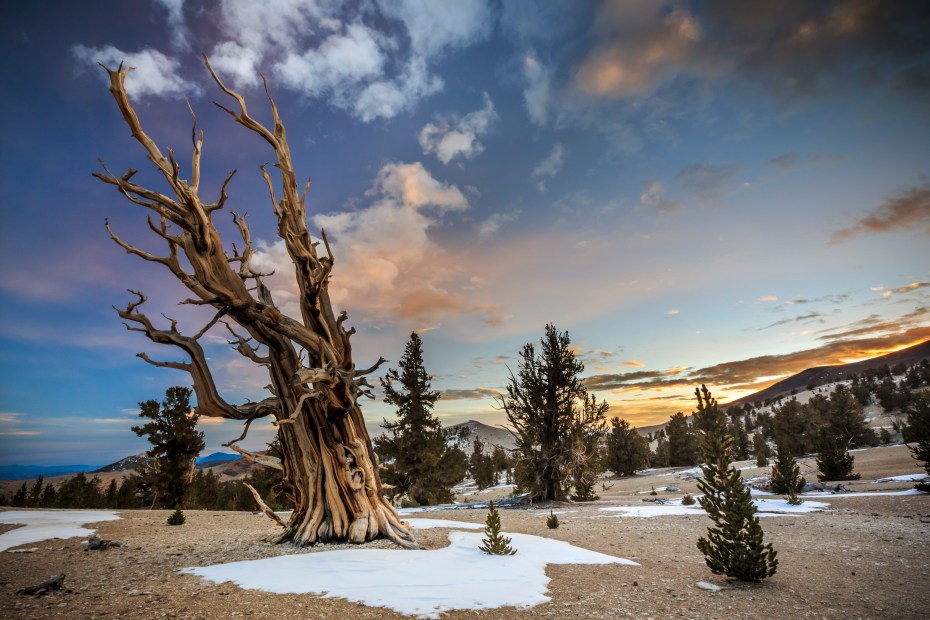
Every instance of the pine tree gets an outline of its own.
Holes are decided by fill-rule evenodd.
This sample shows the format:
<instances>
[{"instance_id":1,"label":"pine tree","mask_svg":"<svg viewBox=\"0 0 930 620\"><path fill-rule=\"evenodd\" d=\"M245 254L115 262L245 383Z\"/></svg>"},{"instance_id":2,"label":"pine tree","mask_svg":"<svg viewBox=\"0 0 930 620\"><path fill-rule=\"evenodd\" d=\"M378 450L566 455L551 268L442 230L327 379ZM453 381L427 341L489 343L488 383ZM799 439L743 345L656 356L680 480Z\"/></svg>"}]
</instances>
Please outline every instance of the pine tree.
<instances>
[{"instance_id":1,"label":"pine tree","mask_svg":"<svg viewBox=\"0 0 930 620\"><path fill-rule=\"evenodd\" d=\"M484 452L484 443L476 436L473 445L473 451L469 460L469 470L479 489L484 489L493 486L497 483L497 469L491 456Z\"/></svg>"},{"instance_id":2,"label":"pine tree","mask_svg":"<svg viewBox=\"0 0 930 620\"><path fill-rule=\"evenodd\" d=\"M778 494L784 494L795 495L803 487L806 482L804 478L800 476L800 467L789 450L783 446L777 444L776 449L777 455L775 464L772 469L771 486L771 492Z\"/></svg>"},{"instance_id":3,"label":"pine tree","mask_svg":"<svg viewBox=\"0 0 930 620\"><path fill-rule=\"evenodd\" d=\"M753 448L757 467L764 467L768 465L771 454L771 450L766 441L762 432L757 432L753 437Z\"/></svg>"},{"instance_id":4,"label":"pine tree","mask_svg":"<svg viewBox=\"0 0 930 620\"><path fill-rule=\"evenodd\" d=\"M930 392L924 391L916 395L906 408L907 422L903 429L904 440L909 444L913 443L915 445L907 445L914 459L919 461L930 477ZM930 493L930 482L921 482L914 487L919 490Z\"/></svg>"},{"instance_id":5,"label":"pine tree","mask_svg":"<svg viewBox=\"0 0 930 620\"><path fill-rule=\"evenodd\" d=\"M506 393L498 399L514 432L516 442L514 475L519 488L529 493L533 499L563 501L574 482L577 496L579 482L585 486L590 464L585 460L598 458L596 450L589 450L593 437L604 433L604 408L596 404L592 416L586 411L587 393L579 377L585 368L571 348L568 333L558 331L555 326L547 323L538 354L534 343L528 343L521 349L518 374L511 374Z\"/></svg>"},{"instance_id":6,"label":"pine tree","mask_svg":"<svg viewBox=\"0 0 930 620\"><path fill-rule=\"evenodd\" d=\"M489 501L489 512L486 521L485 536L479 549L484 552L491 555L512 555L516 554L516 550L510 547L511 538L502 535L500 531L501 525L499 514L494 505L493 501Z\"/></svg>"},{"instance_id":7,"label":"pine tree","mask_svg":"<svg viewBox=\"0 0 930 620\"><path fill-rule=\"evenodd\" d=\"M708 390L704 386L696 392L698 402L698 416L703 419L701 449L703 479L698 481L698 486L704 495L698 500L715 524L708 529L708 538L701 537L697 543L698 549L704 554L706 563L712 572L740 580L757 582L775 574L778 565L777 554L770 543L763 545L763 534L751 495L738 470L732 467L732 439L727 432L726 419Z\"/></svg>"},{"instance_id":8,"label":"pine tree","mask_svg":"<svg viewBox=\"0 0 930 620\"><path fill-rule=\"evenodd\" d=\"M820 446L816 462L819 472L818 479L822 481L855 480L860 478L859 474L853 472L854 458L845 447L827 428L820 430L819 442Z\"/></svg>"},{"instance_id":9,"label":"pine tree","mask_svg":"<svg viewBox=\"0 0 930 620\"><path fill-rule=\"evenodd\" d=\"M649 453L649 445L642 436L625 420L614 417L611 421L611 432L607 435L606 442L607 449L606 458L606 466L616 476L621 477L634 475L635 471L644 467L648 461Z\"/></svg>"},{"instance_id":10,"label":"pine tree","mask_svg":"<svg viewBox=\"0 0 930 620\"><path fill-rule=\"evenodd\" d=\"M670 419L666 426L669 454L669 465L673 467L697 464L695 435L690 427L687 419L682 412L676 412Z\"/></svg>"},{"instance_id":11,"label":"pine tree","mask_svg":"<svg viewBox=\"0 0 930 620\"><path fill-rule=\"evenodd\" d=\"M467 468L467 458L464 452L448 445L440 423L432 414L432 410L439 397L439 392L431 390L430 378L424 366L422 339L413 331L400 360L399 369L389 369L381 382L384 392L384 401L397 407L397 419L393 422L383 421L386 434L374 440L374 444L382 465L382 480L396 489L395 495L406 495L418 505L431 505L449 502L453 499L452 487L463 479Z\"/></svg>"},{"instance_id":12,"label":"pine tree","mask_svg":"<svg viewBox=\"0 0 930 620\"><path fill-rule=\"evenodd\" d=\"M195 459L204 446L203 433L196 431L198 416L191 408L190 401L192 389L177 386L166 389L165 399L160 405L155 399L139 403L141 410L139 416L151 420L140 426L135 426L131 429L140 437L145 436L153 447L146 454L151 459L150 466L145 471L146 481L153 491L153 504L159 502L167 508L182 508L186 492L195 472Z\"/></svg>"},{"instance_id":13,"label":"pine tree","mask_svg":"<svg viewBox=\"0 0 930 620\"><path fill-rule=\"evenodd\" d=\"M546 524L549 529L557 529L560 525L558 517L550 509L550 514L547 518Z\"/></svg>"},{"instance_id":14,"label":"pine tree","mask_svg":"<svg viewBox=\"0 0 930 620\"><path fill-rule=\"evenodd\" d=\"M839 385L831 395L826 417L826 424L832 434L843 444L849 447L857 447L867 445L873 446L878 444L878 440L875 431L868 427L865 420L862 406L853 393L843 385Z\"/></svg>"},{"instance_id":15,"label":"pine tree","mask_svg":"<svg viewBox=\"0 0 930 620\"><path fill-rule=\"evenodd\" d=\"M36 507L40 506L44 482L44 477L40 474L36 479L30 488L27 500L27 505L31 507Z\"/></svg>"},{"instance_id":16,"label":"pine tree","mask_svg":"<svg viewBox=\"0 0 930 620\"><path fill-rule=\"evenodd\" d=\"M594 394L589 394L584 399L581 417L577 424L584 431L577 431L573 439L571 459L569 467L571 482L575 490L571 496L571 500L581 502L595 501L599 498L594 489L598 477L605 470L605 461L601 445L606 432L606 424L605 415L608 409L606 401L598 403Z\"/></svg>"}]
</instances>

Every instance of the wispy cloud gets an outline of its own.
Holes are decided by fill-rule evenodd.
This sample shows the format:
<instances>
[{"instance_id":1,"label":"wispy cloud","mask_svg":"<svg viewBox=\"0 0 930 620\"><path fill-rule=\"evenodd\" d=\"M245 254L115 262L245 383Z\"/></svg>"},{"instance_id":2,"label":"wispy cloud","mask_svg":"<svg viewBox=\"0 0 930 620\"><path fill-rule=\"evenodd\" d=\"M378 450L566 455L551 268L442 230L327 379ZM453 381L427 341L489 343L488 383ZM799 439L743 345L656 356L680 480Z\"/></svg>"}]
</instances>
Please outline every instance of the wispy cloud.
<instances>
[{"instance_id":1,"label":"wispy cloud","mask_svg":"<svg viewBox=\"0 0 930 620\"><path fill-rule=\"evenodd\" d=\"M809 312L809 313L793 317L780 320L763 327L757 328L757 331L761 331L786 324L798 322L807 322L816 321L823 322L822 314L818 312Z\"/></svg>"},{"instance_id":2,"label":"wispy cloud","mask_svg":"<svg viewBox=\"0 0 930 620\"><path fill-rule=\"evenodd\" d=\"M727 187L733 182L738 169L734 166L705 163L695 163L687 166L678 172L674 178L685 190L702 203L709 204L715 204L720 202Z\"/></svg>"},{"instance_id":3,"label":"wispy cloud","mask_svg":"<svg viewBox=\"0 0 930 620\"><path fill-rule=\"evenodd\" d=\"M422 128L419 134L419 142L425 154L434 154L443 164L448 164L457 157L468 159L474 157L483 151L483 147L478 140L479 136L487 132L497 117L494 107L489 95L484 93L484 107L459 118L453 117L437 124L429 123Z\"/></svg>"},{"instance_id":4,"label":"wispy cloud","mask_svg":"<svg viewBox=\"0 0 930 620\"><path fill-rule=\"evenodd\" d=\"M930 234L930 183L904 189L894 196L887 199L883 204L864 215L854 224L833 233L830 240L831 244L841 243L858 234L883 233L897 230L918 229L922 228L925 234Z\"/></svg>"},{"instance_id":5,"label":"wispy cloud","mask_svg":"<svg viewBox=\"0 0 930 620\"><path fill-rule=\"evenodd\" d=\"M501 394L500 390L491 388L479 387L472 389L453 389L440 391L440 398L447 401L456 400L481 400L495 397Z\"/></svg>"},{"instance_id":6,"label":"wispy cloud","mask_svg":"<svg viewBox=\"0 0 930 620\"><path fill-rule=\"evenodd\" d=\"M549 154L535 166L531 173L531 177L536 180L538 190L545 192L546 188L545 180L554 176L560 171L564 162L564 149L560 143L556 143Z\"/></svg>"},{"instance_id":7,"label":"wispy cloud","mask_svg":"<svg viewBox=\"0 0 930 620\"><path fill-rule=\"evenodd\" d=\"M681 205L677 202L669 200L663 197L664 187L659 181L647 181L643 183L643 192L640 197L640 203L641 205L655 208L659 215L669 215L681 210Z\"/></svg>"}]
</instances>

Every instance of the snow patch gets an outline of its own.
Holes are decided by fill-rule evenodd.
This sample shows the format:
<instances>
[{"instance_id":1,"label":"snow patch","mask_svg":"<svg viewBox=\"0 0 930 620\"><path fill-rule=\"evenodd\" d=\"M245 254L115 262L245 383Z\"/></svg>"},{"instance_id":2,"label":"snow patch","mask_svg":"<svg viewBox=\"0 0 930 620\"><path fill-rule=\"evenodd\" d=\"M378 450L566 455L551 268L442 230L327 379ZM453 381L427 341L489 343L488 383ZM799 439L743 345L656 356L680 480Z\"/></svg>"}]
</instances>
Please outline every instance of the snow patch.
<instances>
[{"instance_id":1,"label":"snow patch","mask_svg":"<svg viewBox=\"0 0 930 620\"><path fill-rule=\"evenodd\" d=\"M475 523L440 519L434 519L418 518L405 520L409 525L415 529L446 528L475 529L483 529L483 525Z\"/></svg>"},{"instance_id":2,"label":"snow patch","mask_svg":"<svg viewBox=\"0 0 930 620\"><path fill-rule=\"evenodd\" d=\"M910 489L905 491L883 492L879 491L873 492L847 493L843 492L839 493L834 493L827 491L816 491L800 494L800 497L829 497L834 498L857 497L895 496L925 495L916 489Z\"/></svg>"},{"instance_id":3,"label":"snow patch","mask_svg":"<svg viewBox=\"0 0 930 620\"><path fill-rule=\"evenodd\" d=\"M0 512L0 524L21 524L25 526L0 535L0 552L14 547L49 539L64 539L76 537L87 537L97 530L81 527L85 524L116 520L120 519L116 512L108 511L73 510L44 510L40 511L14 511Z\"/></svg>"},{"instance_id":4,"label":"snow patch","mask_svg":"<svg viewBox=\"0 0 930 620\"><path fill-rule=\"evenodd\" d=\"M921 481L929 477L926 473L917 473L915 474L911 474L887 477L882 478L875 480L876 483L906 481Z\"/></svg>"},{"instance_id":5,"label":"snow patch","mask_svg":"<svg viewBox=\"0 0 930 620\"><path fill-rule=\"evenodd\" d=\"M690 506L681 504L681 499L677 499L665 504L634 506L617 506L600 508L601 511L620 512L619 517L649 517L695 515L707 515L698 502ZM815 512L819 512L829 507L825 502L805 501L798 505L789 504L786 499L753 499L759 517L766 517ZM699 496L695 496L696 501Z\"/></svg>"},{"instance_id":6,"label":"snow patch","mask_svg":"<svg viewBox=\"0 0 930 620\"><path fill-rule=\"evenodd\" d=\"M330 598L340 598L370 606L386 607L400 613L438 619L441 613L456 609L478 610L508 606L529 607L548 602L547 585L550 580L545 573L546 564L618 564L638 566L635 562L575 547L566 542L524 534L507 534L518 551L514 556L490 556L478 550L483 534L461 532L449 532L450 546L436 550L353 549L301 554L183 569L182 573L197 575L214 583L233 582L242 588L277 593L308 593Z\"/></svg>"}]
</instances>

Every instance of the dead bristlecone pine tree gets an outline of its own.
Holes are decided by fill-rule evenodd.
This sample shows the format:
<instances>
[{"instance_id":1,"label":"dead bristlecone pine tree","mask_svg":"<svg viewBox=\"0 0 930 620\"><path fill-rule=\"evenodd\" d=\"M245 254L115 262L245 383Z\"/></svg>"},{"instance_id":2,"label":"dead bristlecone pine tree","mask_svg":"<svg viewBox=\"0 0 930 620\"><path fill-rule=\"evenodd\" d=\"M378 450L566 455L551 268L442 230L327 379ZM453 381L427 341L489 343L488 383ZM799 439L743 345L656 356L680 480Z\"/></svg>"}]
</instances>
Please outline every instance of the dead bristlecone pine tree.
<instances>
[{"instance_id":1,"label":"dead bristlecone pine tree","mask_svg":"<svg viewBox=\"0 0 930 620\"><path fill-rule=\"evenodd\" d=\"M732 438L728 433L725 414L718 409L717 403L704 385L697 391L698 411L694 417L701 419L702 434L701 450L703 478L696 483L703 495L698 501L715 524L708 529L708 535L698 540L697 547L704 555L707 566L715 573L742 581L758 582L775 574L778 565L777 554L772 545L763 543L763 534L751 495L738 470L732 467Z\"/></svg>"},{"instance_id":2,"label":"dead bristlecone pine tree","mask_svg":"<svg viewBox=\"0 0 930 620\"><path fill-rule=\"evenodd\" d=\"M511 538L502 535L500 531L501 525L499 514L492 501L489 501L489 512L486 521L485 536L479 549L484 552L491 555L514 555L517 551L510 546Z\"/></svg>"},{"instance_id":3,"label":"dead bristlecone pine tree","mask_svg":"<svg viewBox=\"0 0 930 620\"><path fill-rule=\"evenodd\" d=\"M235 170L222 179L204 179L204 186L220 188L214 202L201 196L201 159L204 136L194 125L189 166L183 166L170 148L165 155L143 128L124 85L131 67L107 68L111 91L124 122L159 176L161 187L151 188L135 182L136 169L117 175L105 167L93 176L113 187L133 205L149 210L148 231L167 248L161 256L126 242L106 224L111 239L131 255L163 266L187 289L189 297L180 302L209 310L211 316L185 336L174 319L161 327L140 310L147 297L133 291L134 299L117 311L129 330L143 333L154 343L172 345L187 355L183 361L155 361L142 352L139 357L153 365L187 371L192 377L198 415L243 421L243 434L225 445L250 460L282 471L282 491L294 509L278 541L300 546L329 541L361 543L383 537L405 547L416 548L411 532L382 494L382 484L358 399L370 395L367 377L385 361L381 358L369 368L355 368L350 339L355 330L345 328L346 314L334 312L328 290L334 259L325 231L316 242L307 227L306 199L309 181L301 189L283 123L271 96L267 97L273 124L270 129L251 116L241 95L227 88L204 57L206 67L221 91L233 101L229 107L216 103L236 123L270 147L272 166L257 166L270 194L267 210L276 218L276 230L292 264L296 283L296 316L285 315L277 305L263 275L253 268L254 247L244 214L229 212L236 243L223 242L216 220L222 216ZM219 394L200 339L221 329L237 352L267 374L269 395L259 402L232 405ZM281 458L250 453L238 446L255 420L267 417L277 429Z\"/></svg>"}]
</instances>

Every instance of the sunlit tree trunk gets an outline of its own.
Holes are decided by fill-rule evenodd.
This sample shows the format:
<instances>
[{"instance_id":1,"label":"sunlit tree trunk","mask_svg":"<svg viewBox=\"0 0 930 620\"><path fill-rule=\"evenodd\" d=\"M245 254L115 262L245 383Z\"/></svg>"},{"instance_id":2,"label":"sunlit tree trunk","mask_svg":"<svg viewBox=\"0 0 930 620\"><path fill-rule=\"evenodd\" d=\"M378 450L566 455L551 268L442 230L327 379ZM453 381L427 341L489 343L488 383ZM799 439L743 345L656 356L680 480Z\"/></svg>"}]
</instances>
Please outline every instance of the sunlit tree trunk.
<instances>
[{"instance_id":1,"label":"sunlit tree trunk","mask_svg":"<svg viewBox=\"0 0 930 620\"><path fill-rule=\"evenodd\" d=\"M279 540L301 546L326 541L365 542L382 536L406 547L416 547L409 529L385 499L372 447L357 398L369 394L365 376L378 368L384 359L365 370L356 370L349 340L355 329L344 329L345 313L334 315L327 289L334 259L324 231L321 235L325 255L318 254L318 244L312 240L306 224L305 200L309 181L300 192L283 124L271 96L267 96L275 122L271 131L250 116L242 96L225 87L204 56L205 64L219 87L237 103L232 109L216 104L240 124L269 143L280 177L277 188L269 172L262 166L278 228L295 268L300 295L300 317L282 315L259 274L251 270L252 242L244 217L232 212L232 218L239 232L239 245L226 250L212 218L224 208L233 171L226 178L215 203L203 203L199 194L202 133L194 129L189 179L181 178L181 167L170 148L166 157L143 129L123 86L130 67L109 70L110 90L132 134L165 179L170 191L163 193L135 184L133 169L119 177L106 170L93 176L117 188L126 199L155 213L149 220L150 231L167 243L167 256L157 256L124 242L106 223L111 238L129 253L167 267L192 294L182 302L214 308L215 317L194 336L181 335L174 320L167 328L158 328L139 309L146 297L133 291L136 298L118 312L130 330L143 332L152 342L175 345L187 353L189 362L156 362L143 353L138 356L154 365L186 370L192 376L199 415L242 420L245 426L242 436L226 445L257 462L283 470L285 493L293 501L294 511ZM271 396L260 402L232 406L218 392L198 339L220 323L227 328L236 351L268 371ZM278 428L282 458L251 454L238 446L254 420L268 416Z\"/></svg>"}]
</instances>

